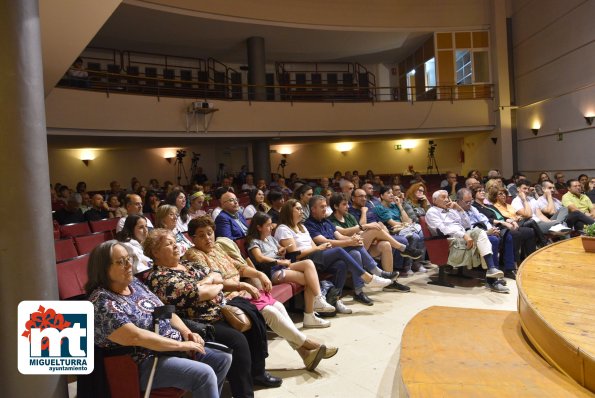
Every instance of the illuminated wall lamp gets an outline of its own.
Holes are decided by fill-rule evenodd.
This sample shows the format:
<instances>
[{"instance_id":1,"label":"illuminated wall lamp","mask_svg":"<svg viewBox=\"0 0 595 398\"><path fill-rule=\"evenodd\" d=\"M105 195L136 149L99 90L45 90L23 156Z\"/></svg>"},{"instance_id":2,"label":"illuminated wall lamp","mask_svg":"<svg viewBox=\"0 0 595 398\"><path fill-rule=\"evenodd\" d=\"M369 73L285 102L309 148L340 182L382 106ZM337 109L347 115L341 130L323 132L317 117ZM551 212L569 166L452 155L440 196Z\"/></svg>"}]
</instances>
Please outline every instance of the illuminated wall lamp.
<instances>
[{"instance_id":1,"label":"illuminated wall lamp","mask_svg":"<svg viewBox=\"0 0 595 398\"><path fill-rule=\"evenodd\" d=\"M590 126L592 125L593 121L595 118L595 116L591 116L593 115L589 116L584 116L584 118L587 124Z\"/></svg>"},{"instance_id":2,"label":"illuminated wall lamp","mask_svg":"<svg viewBox=\"0 0 595 398\"><path fill-rule=\"evenodd\" d=\"M336 148L342 155L346 156L349 151L353 148L353 144L351 143L340 143L338 144L337 144Z\"/></svg>"},{"instance_id":3,"label":"illuminated wall lamp","mask_svg":"<svg viewBox=\"0 0 595 398\"><path fill-rule=\"evenodd\" d=\"M410 152L412 149L416 147L416 145L415 141L411 140L404 140L402 144L403 149L404 149L408 152Z\"/></svg>"},{"instance_id":4,"label":"illuminated wall lamp","mask_svg":"<svg viewBox=\"0 0 595 398\"><path fill-rule=\"evenodd\" d=\"M164 159L170 164L172 163L173 157L165 157Z\"/></svg>"},{"instance_id":5,"label":"illuminated wall lamp","mask_svg":"<svg viewBox=\"0 0 595 398\"><path fill-rule=\"evenodd\" d=\"M93 153L91 151L87 150L83 150L83 151L80 155L79 159L88 167L90 161L94 159L95 157Z\"/></svg>"},{"instance_id":6,"label":"illuminated wall lamp","mask_svg":"<svg viewBox=\"0 0 595 398\"><path fill-rule=\"evenodd\" d=\"M533 134L533 135L537 135L539 131L539 128L531 128L531 130Z\"/></svg>"}]
</instances>

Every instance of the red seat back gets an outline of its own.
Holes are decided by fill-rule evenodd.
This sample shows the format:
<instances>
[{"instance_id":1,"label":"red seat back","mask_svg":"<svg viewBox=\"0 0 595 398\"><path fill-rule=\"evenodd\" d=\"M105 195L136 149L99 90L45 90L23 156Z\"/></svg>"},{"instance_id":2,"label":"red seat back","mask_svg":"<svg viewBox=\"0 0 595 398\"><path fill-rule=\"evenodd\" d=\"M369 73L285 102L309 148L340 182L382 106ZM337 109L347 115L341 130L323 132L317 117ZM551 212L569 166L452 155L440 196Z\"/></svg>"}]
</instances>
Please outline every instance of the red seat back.
<instances>
[{"instance_id":1,"label":"red seat back","mask_svg":"<svg viewBox=\"0 0 595 398\"><path fill-rule=\"evenodd\" d=\"M87 235L91 233L90 227L88 222L83 222L79 223L75 223L63 225L60 228L60 233L62 238L72 237L76 236Z\"/></svg>"},{"instance_id":2,"label":"red seat back","mask_svg":"<svg viewBox=\"0 0 595 398\"><path fill-rule=\"evenodd\" d=\"M234 241L238 247L243 258L248 258L248 254L246 248L245 242L245 238L241 238Z\"/></svg>"},{"instance_id":3,"label":"red seat back","mask_svg":"<svg viewBox=\"0 0 595 398\"><path fill-rule=\"evenodd\" d=\"M72 238L68 238L60 240L55 240L54 243L55 250L56 262L61 262L68 259L71 259L78 256L78 253L75 246Z\"/></svg>"},{"instance_id":4,"label":"red seat back","mask_svg":"<svg viewBox=\"0 0 595 398\"><path fill-rule=\"evenodd\" d=\"M104 356L104 362L106 375L110 392L112 398L120 398L141 397L138 369L136 364L129 355L119 355L117 356ZM178 398L183 396L185 392L181 389L173 388L163 388L155 389L151 391L150 397L155 398Z\"/></svg>"},{"instance_id":5,"label":"red seat back","mask_svg":"<svg viewBox=\"0 0 595 398\"><path fill-rule=\"evenodd\" d=\"M98 232L93 234L81 236L74 237L74 241L78 251L79 256L90 253L96 246L103 242L112 238L111 231L105 231L103 232Z\"/></svg>"},{"instance_id":6,"label":"red seat back","mask_svg":"<svg viewBox=\"0 0 595 398\"><path fill-rule=\"evenodd\" d=\"M66 261L56 264L58 281L59 295L60 299L62 300L74 297L85 293L84 286L88 280L87 266L89 255L82 255Z\"/></svg>"},{"instance_id":7,"label":"red seat back","mask_svg":"<svg viewBox=\"0 0 595 398\"><path fill-rule=\"evenodd\" d=\"M90 224L91 229L94 233L98 232L102 232L106 231L111 232L113 238L115 236L115 232L117 224L120 219L118 216L117 218L103 219L95 221L91 221Z\"/></svg>"},{"instance_id":8,"label":"red seat back","mask_svg":"<svg viewBox=\"0 0 595 398\"><path fill-rule=\"evenodd\" d=\"M419 224L421 225L424 236L424 241L428 255L431 261L435 264L442 266L448 263L449 246L448 241L446 237L433 237L429 229L425 220L425 216L421 216L419 219Z\"/></svg>"}]
</instances>

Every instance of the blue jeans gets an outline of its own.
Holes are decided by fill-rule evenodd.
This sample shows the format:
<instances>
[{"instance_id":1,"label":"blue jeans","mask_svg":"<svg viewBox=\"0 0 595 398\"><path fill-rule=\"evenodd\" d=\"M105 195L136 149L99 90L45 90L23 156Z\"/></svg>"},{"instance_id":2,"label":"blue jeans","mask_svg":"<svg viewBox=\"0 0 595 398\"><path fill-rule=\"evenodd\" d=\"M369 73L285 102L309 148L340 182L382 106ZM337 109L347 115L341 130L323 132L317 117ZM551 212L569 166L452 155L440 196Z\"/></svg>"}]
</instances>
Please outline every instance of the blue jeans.
<instances>
[{"instance_id":1,"label":"blue jeans","mask_svg":"<svg viewBox=\"0 0 595 398\"><path fill-rule=\"evenodd\" d=\"M400 251L396 249L393 249L393 270L402 269L404 265L411 263L411 259L406 257L402 257ZM395 240L407 246L409 244L407 240L404 236L395 235L391 235Z\"/></svg>"},{"instance_id":2,"label":"blue jeans","mask_svg":"<svg viewBox=\"0 0 595 398\"><path fill-rule=\"evenodd\" d=\"M504 235L503 251L504 267L506 271L515 269L515 265L514 246L512 236L509 232ZM499 250L500 242L501 238L493 235L488 235L488 239L492 245L492 250L494 263L498 268L499 260Z\"/></svg>"},{"instance_id":3,"label":"blue jeans","mask_svg":"<svg viewBox=\"0 0 595 398\"><path fill-rule=\"evenodd\" d=\"M422 256L412 262L417 263L418 263L424 260L425 260L426 250L423 233L423 231L420 231L409 235L411 235L412 236L413 248L416 248L422 251ZM405 243L406 245L409 243Z\"/></svg>"},{"instance_id":4,"label":"blue jeans","mask_svg":"<svg viewBox=\"0 0 595 398\"><path fill-rule=\"evenodd\" d=\"M358 263L342 248L335 247L322 251L324 263L326 267L320 271L332 272L335 276L333 282L336 288L342 292L345 282L347 269L351 272L355 289L361 289L365 283L360 277L366 272L359 263Z\"/></svg>"},{"instance_id":5,"label":"blue jeans","mask_svg":"<svg viewBox=\"0 0 595 398\"><path fill-rule=\"evenodd\" d=\"M196 360L172 356L160 356L158 362L153 382L152 389L173 387L192 392L192 398L218 398L227 373L231 365L232 358L230 354L206 348L206 354L196 354ZM141 390L146 388L154 361L152 357L139 364L139 375Z\"/></svg>"}]
</instances>

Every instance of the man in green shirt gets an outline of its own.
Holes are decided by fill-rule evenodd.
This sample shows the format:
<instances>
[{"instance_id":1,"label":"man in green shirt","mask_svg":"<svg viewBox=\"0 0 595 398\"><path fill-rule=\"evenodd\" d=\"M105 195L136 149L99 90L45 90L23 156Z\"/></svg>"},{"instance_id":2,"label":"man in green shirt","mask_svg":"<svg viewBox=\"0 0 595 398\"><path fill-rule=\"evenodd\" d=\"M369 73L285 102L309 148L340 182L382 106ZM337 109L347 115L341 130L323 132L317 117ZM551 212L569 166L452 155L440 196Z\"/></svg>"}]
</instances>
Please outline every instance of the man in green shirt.
<instances>
[{"instance_id":1,"label":"man in green shirt","mask_svg":"<svg viewBox=\"0 0 595 398\"><path fill-rule=\"evenodd\" d=\"M348 202L342 194L334 193L330 200L330 205L334 212L328 218L336 227L337 231L342 234L348 236L359 234L363 241L365 249L369 252L372 257L380 257L383 269L388 272L393 272L393 248L401 252L401 256L416 258L421 257L421 252L417 249L412 249L397 241L380 225L376 223L360 225L353 215L348 212ZM407 292L411 289L394 281L391 285L387 286L383 290L390 291Z\"/></svg>"},{"instance_id":2,"label":"man in green shirt","mask_svg":"<svg viewBox=\"0 0 595 398\"><path fill-rule=\"evenodd\" d=\"M583 220L577 221L574 225L575 230L579 231L582 230L585 224L593 224L595 221L595 207L587 195L582 193L580 182L575 179L569 179L567 182L568 192L562 196L562 205L568 208L569 213L576 211L583 213L588 217Z\"/></svg>"}]
</instances>

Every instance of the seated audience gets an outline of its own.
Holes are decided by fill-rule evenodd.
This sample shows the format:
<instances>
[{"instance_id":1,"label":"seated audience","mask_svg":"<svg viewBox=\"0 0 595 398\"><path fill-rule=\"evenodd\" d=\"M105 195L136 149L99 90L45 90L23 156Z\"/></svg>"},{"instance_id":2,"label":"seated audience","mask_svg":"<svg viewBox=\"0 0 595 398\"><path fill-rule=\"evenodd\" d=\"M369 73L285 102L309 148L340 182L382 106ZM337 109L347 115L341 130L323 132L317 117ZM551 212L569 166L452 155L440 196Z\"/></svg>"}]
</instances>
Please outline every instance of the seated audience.
<instances>
[{"instance_id":1,"label":"seated audience","mask_svg":"<svg viewBox=\"0 0 595 398\"><path fill-rule=\"evenodd\" d=\"M67 73L69 85L75 87L80 87L84 88L89 87L90 83L88 79L89 77L87 72L84 67L83 58L78 57L69 69Z\"/></svg>"},{"instance_id":2,"label":"seated audience","mask_svg":"<svg viewBox=\"0 0 595 398\"><path fill-rule=\"evenodd\" d=\"M320 194L320 196L324 196L327 201L327 203L330 203L330 200L331 198L335 193L336 192L329 188L325 189L323 189ZM326 215L327 219L332 213L332 210L330 206L327 206L327 210Z\"/></svg>"},{"instance_id":3,"label":"seated audience","mask_svg":"<svg viewBox=\"0 0 595 398\"><path fill-rule=\"evenodd\" d=\"M84 213L84 217L86 221L95 221L103 219L107 219L109 216L108 207L103 198L102 194L94 194L92 198L92 207Z\"/></svg>"},{"instance_id":4,"label":"seated audience","mask_svg":"<svg viewBox=\"0 0 595 398\"><path fill-rule=\"evenodd\" d=\"M147 189L145 186L138 186L138 187L134 193L140 196L143 203L145 203L148 190Z\"/></svg>"},{"instance_id":5,"label":"seated audience","mask_svg":"<svg viewBox=\"0 0 595 398\"><path fill-rule=\"evenodd\" d=\"M585 225L593 224L594 220L585 214L577 210L571 211L563 205L561 201L555 197L555 185L550 181L545 180L541 185L544 193L537 201L537 206L545 217L567 224L569 228L573 228L578 231L581 231Z\"/></svg>"},{"instance_id":6,"label":"seated audience","mask_svg":"<svg viewBox=\"0 0 595 398\"><path fill-rule=\"evenodd\" d=\"M385 186L384 182L379 175L375 175L372 181L372 185L374 193L375 192L379 192L381 189L381 188Z\"/></svg>"},{"instance_id":7,"label":"seated audience","mask_svg":"<svg viewBox=\"0 0 595 398\"><path fill-rule=\"evenodd\" d=\"M330 322L317 317L315 312L335 312L335 308L327 303L325 297L321 294L318 276L314 263L310 260L305 260L293 262L285 258L286 248L281 246L277 240L271 235L272 227L270 216L261 212L257 212L252 221L249 228L246 242L247 250L258 269L264 272L270 278L274 285L289 282L295 283L304 286L304 305L305 309L303 323L304 327L312 327L317 328L330 326Z\"/></svg>"},{"instance_id":8,"label":"seated audience","mask_svg":"<svg viewBox=\"0 0 595 398\"><path fill-rule=\"evenodd\" d=\"M218 201L219 205L214 209L213 210L211 214L212 219L215 221L218 216L222 210L221 204L222 202L221 197L222 199L223 194L227 193L228 192L233 192L233 190L228 187L220 187L215 190L214 194L214 198Z\"/></svg>"},{"instance_id":9,"label":"seated audience","mask_svg":"<svg viewBox=\"0 0 595 398\"><path fill-rule=\"evenodd\" d=\"M481 185L481 184L480 180L478 180L472 177L470 177L465 180L465 187L472 190L473 189L475 189Z\"/></svg>"},{"instance_id":10,"label":"seated audience","mask_svg":"<svg viewBox=\"0 0 595 398\"><path fill-rule=\"evenodd\" d=\"M234 240L244 238L248 229L248 225L247 221L240 211L239 203L236 196L233 192L230 191L223 194L221 197L220 203L222 210L216 218L215 223L216 226L215 231L217 237L225 237Z\"/></svg>"},{"instance_id":11,"label":"seated audience","mask_svg":"<svg viewBox=\"0 0 595 398\"><path fill-rule=\"evenodd\" d=\"M143 204L141 199L139 195L133 194L129 194L125 196L125 202L124 202L127 213L127 215L142 215ZM121 231L124 225L126 217L121 217L116 227L116 232ZM149 219L147 219L147 224L149 229L153 228L153 225Z\"/></svg>"},{"instance_id":12,"label":"seated audience","mask_svg":"<svg viewBox=\"0 0 595 398\"><path fill-rule=\"evenodd\" d=\"M114 218L125 217L127 216L127 212L125 208L121 206L118 195L110 194L107 202L108 208L109 218Z\"/></svg>"},{"instance_id":13,"label":"seated audience","mask_svg":"<svg viewBox=\"0 0 595 398\"><path fill-rule=\"evenodd\" d=\"M273 230L279 223L279 218L280 212L282 207L285 202L284 197L282 193L278 191L270 191L267 196L267 200L271 207L270 208L267 213L271 218L274 225Z\"/></svg>"},{"instance_id":14,"label":"seated audience","mask_svg":"<svg viewBox=\"0 0 595 398\"><path fill-rule=\"evenodd\" d=\"M535 221L531 218L526 218L517 214L516 209L506 201L508 192L505 188L499 187L496 185L488 189L489 196L489 200L495 199L495 201L491 202L493 205L505 219L514 221L519 227L525 227L530 228L533 230L536 242L542 247L547 246L548 241Z\"/></svg>"},{"instance_id":15,"label":"seated audience","mask_svg":"<svg viewBox=\"0 0 595 398\"><path fill-rule=\"evenodd\" d=\"M585 222L586 218L582 217L574 225L575 230L582 230L585 224L592 224L595 219L595 207L587 195L583 194L580 182L574 179L568 179L567 184L568 192L562 196L562 204L567 207L569 212L577 211L586 215L592 223Z\"/></svg>"},{"instance_id":16,"label":"seated audience","mask_svg":"<svg viewBox=\"0 0 595 398\"><path fill-rule=\"evenodd\" d=\"M520 173L515 173L511 178L511 183L506 186L506 188L510 196L514 198L517 196L518 192L517 183L518 185L521 180L526 180L526 176L525 175Z\"/></svg>"},{"instance_id":17,"label":"seated audience","mask_svg":"<svg viewBox=\"0 0 595 398\"><path fill-rule=\"evenodd\" d=\"M256 212L260 211L265 213L271 208L265 201L265 196L263 191L259 189L254 189L249 192L250 204L243 210L243 215L247 220L252 218Z\"/></svg>"},{"instance_id":18,"label":"seated audience","mask_svg":"<svg viewBox=\"0 0 595 398\"><path fill-rule=\"evenodd\" d=\"M281 177L280 176L277 180L277 185L276 189L280 190L284 195L287 198L291 197L293 192L293 190L289 188L286 184L285 178Z\"/></svg>"},{"instance_id":19,"label":"seated audience","mask_svg":"<svg viewBox=\"0 0 595 398\"><path fill-rule=\"evenodd\" d=\"M567 190L566 182L565 181L565 177L563 173L559 172L555 173L555 186L556 190Z\"/></svg>"},{"instance_id":20,"label":"seated audience","mask_svg":"<svg viewBox=\"0 0 595 398\"><path fill-rule=\"evenodd\" d=\"M480 186L472 191L474 201L473 206L482 214L487 217L490 223L501 230L507 229L513 238L515 261L517 265L521 263L524 258L536 250L536 238L532 228L519 226L515 219L504 217L494 205L489 205L485 204L486 194L484 187ZM497 187L493 187L487 196L491 196L491 202L496 204L499 190ZM503 195L505 197L503 190Z\"/></svg>"},{"instance_id":21,"label":"seated audience","mask_svg":"<svg viewBox=\"0 0 595 398\"><path fill-rule=\"evenodd\" d=\"M252 174L247 174L246 177L246 182L241 186L241 190L244 191L250 191L258 188L256 186L254 183L254 175Z\"/></svg>"},{"instance_id":22,"label":"seated audience","mask_svg":"<svg viewBox=\"0 0 595 398\"><path fill-rule=\"evenodd\" d=\"M504 276L503 272L496 267L492 251L492 247L485 230L475 227L466 232L465 225L471 225L465 212L457 203L450 200L448 192L444 190L438 190L432 195L433 205L428 211L426 215L426 222L432 234L436 235L443 234L458 240L464 241L465 247L469 255L457 264L451 260L453 249L449 255L449 264L453 266L461 266L466 265L470 268L475 265L472 259L474 252L478 252L482 259L481 264L487 268L486 277L486 286L494 291L502 293L508 293L509 289L499 280Z\"/></svg>"},{"instance_id":23,"label":"seated audience","mask_svg":"<svg viewBox=\"0 0 595 398\"><path fill-rule=\"evenodd\" d=\"M301 203L303 211L302 215L304 221L309 217L310 213L309 203L311 198L313 195L313 189L309 185L305 184L296 189L293 195L293 198L298 200Z\"/></svg>"},{"instance_id":24,"label":"seated audience","mask_svg":"<svg viewBox=\"0 0 595 398\"><path fill-rule=\"evenodd\" d=\"M345 179L342 179L340 185L341 192L344 198L349 202L351 199L351 194L355 188L354 184L350 181Z\"/></svg>"},{"instance_id":25,"label":"seated audience","mask_svg":"<svg viewBox=\"0 0 595 398\"><path fill-rule=\"evenodd\" d=\"M473 178L480 182L482 181L482 176L479 170L475 169L472 170L467 173L467 178Z\"/></svg>"},{"instance_id":26,"label":"seated audience","mask_svg":"<svg viewBox=\"0 0 595 398\"><path fill-rule=\"evenodd\" d=\"M114 240L110 240L99 245L91 252L88 264L89 279L85 287L89 300L95 308L95 345L102 348L117 348L123 346L135 346L131 356L138 366L141 389L146 389L150 373L155 363L154 358L156 352L182 351L190 354L189 359L177 356L160 356L153 381L152 388L174 387L191 392L193 397L219 398L226 375L231 364L231 355L218 350L205 348L203 339L196 333L192 333L175 313L170 320L166 319L160 321L159 335L155 334L152 314L154 309L164 304L132 275L129 251L122 244Z\"/></svg>"},{"instance_id":27,"label":"seated audience","mask_svg":"<svg viewBox=\"0 0 595 398\"><path fill-rule=\"evenodd\" d=\"M584 193L588 191L588 183L589 179L587 175L585 174L580 174L577 179L578 179L579 182L581 187L582 193Z\"/></svg>"},{"instance_id":28,"label":"seated audience","mask_svg":"<svg viewBox=\"0 0 595 398\"><path fill-rule=\"evenodd\" d=\"M411 208L413 210L413 214L407 213L410 219L415 222L419 222L419 217L424 216L426 212L430 206L429 202L426 196L426 188L424 184L420 183L415 183L417 184L412 184L405 194L405 199L404 203L408 204ZM406 206L404 210L407 210Z\"/></svg>"},{"instance_id":29,"label":"seated audience","mask_svg":"<svg viewBox=\"0 0 595 398\"><path fill-rule=\"evenodd\" d=\"M146 214L154 214L161 203L160 199L156 191L152 191L148 191L144 201L143 201L141 197L141 202L143 202L143 205L142 212Z\"/></svg>"},{"instance_id":30,"label":"seated audience","mask_svg":"<svg viewBox=\"0 0 595 398\"><path fill-rule=\"evenodd\" d=\"M234 260L216 245L212 221L207 217L192 220L190 227L195 245L184 258L207 265L213 271L220 272L222 276L226 297L230 299L238 295L246 298L256 306L264 318L267 325L278 335L285 339L302 357L308 370L313 370L322 358L330 358L336 354L337 348L325 346L315 342L298 330L286 311L285 307L271 296L270 291L272 286L268 277L263 273L250 266ZM259 289L252 285L241 281L239 277L258 278L264 289ZM278 385L282 384L280 379L276 378Z\"/></svg>"},{"instance_id":31,"label":"seated audience","mask_svg":"<svg viewBox=\"0 0 595 398\"><path fill-rule=\"evenodd\" d=\"M401 198L393 196L392 187L383 187L380 192L381 203L373 209L379 220L384 223L391 233L400 235L408 238L408 246L418 249L422 251L422 257L413 261L411 270L406 270L407 274L412 274L407 271L422 272L427 272L427 270L421 261L425 258L425 247L423 233L419 224L413 223L404 209Z\"/></svg>"},{"instance_id":32,"label":"seated audience","mask_svg":"<svg viewBox=\"0 0 595 398\"><path fill-rule=\"evenodd\" d=\"M180 188L176 188L166 196L165 203L176 207L178 215L176 225L177 230L182 233L187 231L187 226L191 218L188 214L189 210L187 206L186 195L184 191Z\"/></svg>"},{"instance_id":33,"label":"seated audience","mask_svg":"<svg viewBox=\"0 0 595 398\"><path fill-rule=\"evenodd\" d=\"M152 259L144 255L143 243L146 239L148 234L147 219L141 215L132 215L127 217L122 230L117 234L117 238L128 250L130 254L132 265L132 271L135 275L151 268L153 264Z\"/></svg>"},{"instance_id":34,"label":"seated audience","mask_svg":"<svg viewBox=\"0 0 595 398\"><path fill-rule=\"evenodd\" d=\"M164 204L158 208L155 218L155 226L158 228L163 228L173 233L181 257L187 250L192 247L192 243L178 228L177 222L178 216L178 211L176 207L172 205Z\"/></svg>"},{"instance_id":35,"label":"seated audience","mask_svg":"<svg viewBox=\"0 0 595 398\"><path fill-rule=\"evenodd\" d=\"M392 284L382 290L389 291L407 292L411 289L394 281L398 275L398 272L394 272L393 250L399 251L403 257L418 258L422 255L421 251L409 248L396 240L389 234L387 230L377 223L369 224L361 224L348 211L348 207L347 200L340 194L335 193L330 200L330 206L333 210L332 215L327 219L333 223L340 234L347 236L360 236L363 242L363 246L373 258L380 257L383 271L380 276L390 279L394 279Z\"/></svg>"},{"instance_id":36,"label":"seated audience","mask_svg":"<svg viewBox=\"0 0 595 398\"><path fill-rule=\"evenodd\" d=\"M440 183L440 188L448 191L451 198L451 200L456 200L457 191L464 187L463 184L459 183L457 179L457 174L450 171L446 173L446 179Z\"/></svg>"},{"instance_id":37,"label":"seated audience","mask_svg":"<svg viewBox=\"0 0 595 398\"><path fill-rule=\"evenodd\" d=\"M595 177L592 177L589 182L589 189L586 194L592 202L595 202Z\"/></svg>"},{"instance_id":38,"label":"seated audience","mask_svg":"<svg viewBox=\"0 0 595 398\"><path fill-rule=\"evenodd\" d=\"M462 188L457 193L457 203L464 211L467 217L461 217L461 224L468 230L477 227L486 231L488 238L492 245L492 251L494 264L499 267L500 251L501 249L504 266L504 276L512 279L516 279L516 274L517 264L515 263L514 244L512 236L507 229L501 229L493 226L487 217L481 213L472 205L474 201L471 191L466 188Z\"/></svg>"},{"instance_id":39,"label":"seated audience","mask_svg":"<svg viewBox=\"0 0 595 398\"><path fill-rule=\"evenodd\" d=\"M535 198L531 193L535 191L528 180L520 180L517 186L518 194L512 201L511 206L515 209L516 214L526 219L533 219L544 234L551 232L561 233L570 231L570 229L561 224L561 221L548 219L547 217L543 215Z\"/></svg>"},{"instance_id":40,"label":"seated audience","mask_svg":"<svg viewBox=\"0 0 595 398\"><path fill-rule=\"evenodd\" d=\"M203 171L203 168L199 166L193 179L194 182L198 184L204 184L208 181L208 177L206 175Z\"/></svg>"},{"instance_id":41,"label":"seated audience","mask_svg":"<svg viewBox=\"0 0 595 398\"><path fill-rule=\"evenodd\" d=\"M91 198L89 194L90 193L84 192L80 194L81 198L81 203L80 208L83 213L83 214L92 207Z\"/></svg>"},{"instance_id":42,"label":"seated audience","mask_svg":"<svg viewBox=\"0 0 595 398\"><path fill-rule=\"evenodd\" d=\"M122 193L122 190L120 184L119 185L118 181L115 180L110 182L110 194L114 194L118 195Z\"/></svg>"},{"instance_id":43,"label":"seated audience","mask_svg":"<svg viewBox=\"0 0 595 398\"><path fill-rule=\"evenodd\" d=\"M335 186L339 186L342 176L341 172L337 170L333 175L333 178L331 182L331 185Z\"/></svg>"},{"instance_id":44,"label":"seated audience","mask_svg":"<svg viewBox=\"0 0 595 398\"><path fill-rule=\"evenodd\" d=\"M206 211L202 209L204 204L205 199L205 195L203 191L197 191L190 195L189 200L190 204L190 208L188 210L188 215L190 219L192 219L206 215Z\"/></svg>"},{"instance_id":45,"label":"seated audience","mask_svg":"<svg viewBox=\"0 0 595 398\"><path fill-rule=\"evenodd\" d=\"M192 329L201 323L213 325L215 342L223 344L232 349L232 362L228 374L231 390L234 397L254 397L253 378L265 382L269 381L270 377L265 370L265 359L268 354L266 336L266 326L262 317L255 306L242 297L236 296L229 300L227 304L242 309L252 322L252 328L243 333L235 329L226 321L221 312L222 307L225 303L223 291L226 287L220 273L210 270L205 264L188 261L181 261L171 232L161 229L152 230L145 244L145 253L154 260L155 264L147 279L147 285L163 302L175 306L177 315Z\"/></svg>"},{"instance_id":46,"label":"seated audience","mask_svg":"<svg viewBox=\"0 0 595 398\"><path fill-rule=\"evenodd\" d=\"M75 223L85 222L86 220L80 208L80 204L74 195L68 198L65 206L59 209L54 213L54 217L60 225Z\"/></svg>"},{"instance_id":47,"label":"seated audience","mask_svg":"<svg viewBox=\"0 0 595 398\"><path fill-rule=\"evenodd\" d=\"M543 182L547 181L551 182L551 179L548 173L544 171L540 173L538 179L537 178L537 183L541 185Z\"/></svg>"},{"instance_id":48,"label":"seated audience","mask_svg":"<svg viewBox=\"0 0 595 398\"><path fill-rule=\"evenodd\" d=\"M329 244L334 248L339 248L353 260L346 263L352 274L355 293L353 297L357 301L368 306L373 305L373 300L366 295L363 291L363 285L365 284L372 288L377 287L384 288L392 283L393 274L388 275L386 272L379 269L375 261L363 247L363 239L357 235L349 237L338 232L335 227L325 216L327 204L324 197L317 195L310 198L310 204L311 214L304 224L312 239L317 244Z\"/></svg>"},{"instance_id":49,"label":"seated audience","mask_svg":"<svg viewBox=\"0 0 595 398\"><path fill-rule=\"evenodd\" d=\"M77 196L78 200L82 203L82 194L85 193L86 193L86 183L83 181L79 181L76 185L75 192L74 191L73 195Z\"/></svg>"}]
</instances>

